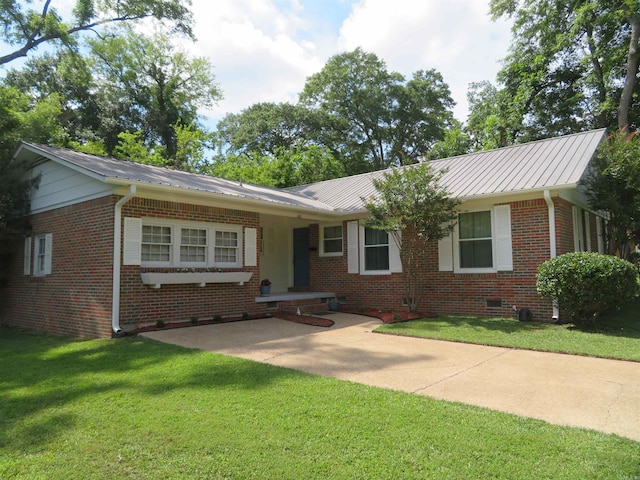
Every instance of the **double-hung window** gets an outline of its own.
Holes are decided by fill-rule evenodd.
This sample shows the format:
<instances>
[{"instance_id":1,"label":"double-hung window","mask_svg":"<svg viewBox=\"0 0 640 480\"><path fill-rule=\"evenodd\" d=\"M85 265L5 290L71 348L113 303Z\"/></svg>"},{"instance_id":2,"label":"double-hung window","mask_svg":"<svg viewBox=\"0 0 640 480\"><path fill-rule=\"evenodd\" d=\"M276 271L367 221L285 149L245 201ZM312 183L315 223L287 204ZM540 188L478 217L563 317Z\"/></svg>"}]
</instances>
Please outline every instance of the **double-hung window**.
<instances>
[{"instance_id":1,"label":"double-hung window","mask_svg":"<svg viewBox=\"0 0 640 480\"><path fill-rule=\"evenodd\" d=\"M365 226L364 233L364 269L366 272L375 271L389 271L389 237L388 233L382 230L372 229Z\"/></svg>"},{"instance_id":2,"label":"double-hung window","mask_svg":"<svg viewBox=\"0 0 640 480\"><path fill-rule=\"evenodd\" d=\"M232 265L232 266L237 264L239 256L239 236L237 231L216 230L215 233L214 256L214 263L221 266Z\"/></svg>"},{"instance_id":3,"label":"double-hung window","mask_svg":"<svg viewBox=\"0 0 640 480\"><path fill-rule=\"evenodd\" d=\"M493 247L492 232L491 211L480 211L478 212L464 213L460 214L458 219L459 235L459 248L460 268L493 268Z\"/></svg>"},{"instance_id":4,"label":"double-hung window","mask_svg":"<svg viewBox=\"0 0 640 480\"><path fill-rule=\"evenodd\" d=\"M36 235L34 241L34 270L33 272L35 276L42 276L51 274L52 256L52 234L43 234L39 235Z\"/></svg>"},{"instance_id":5,"label":"double-hung window","mask_svg":"<svg viewBox=\"0 0 640 480\"><path fill-rule=\"evenodd\" d=\"M172 247L173 243L172 238L172 226L158 225L142 225L142 232L141 257L143 262L148 262L156 264L171 264L172 260Z\"/></svg>"},{"instance_id":6,"label":"double-hung window","mask_svg":"<svg viewBox=\"0 0 640 480\"><path fill-rule=\"evenodd\" d=\"M343 232L342 225L337 225L335 226L325 226L321 228L321 255L326 256L341 256L343 252Z\"/></svg>"},{"instance_id":7,"label":"double-hung window","mask_svg":"<svg viewBox=\"0 0 640 480\"><path fill-rule=\"evenodd\" d=\"M452 271L456 273L493 273L501 271L513 271L512 233L511 228L511 207L507 204L493 206L488 209L468 212L460 213L452 233L438 241L438 262L440 271Z\"/></svg>"},{"instance_id":8,"label":"double-hung window","mask_svg":"<svg viewBox=\"0 0 640 480\"><path fill-rule=\"evenodd\" d=\"M198 228L181 228L180 255L180 263L185 264L206 265L207 261L207 230Z\"/></svg>"}]
</instances>

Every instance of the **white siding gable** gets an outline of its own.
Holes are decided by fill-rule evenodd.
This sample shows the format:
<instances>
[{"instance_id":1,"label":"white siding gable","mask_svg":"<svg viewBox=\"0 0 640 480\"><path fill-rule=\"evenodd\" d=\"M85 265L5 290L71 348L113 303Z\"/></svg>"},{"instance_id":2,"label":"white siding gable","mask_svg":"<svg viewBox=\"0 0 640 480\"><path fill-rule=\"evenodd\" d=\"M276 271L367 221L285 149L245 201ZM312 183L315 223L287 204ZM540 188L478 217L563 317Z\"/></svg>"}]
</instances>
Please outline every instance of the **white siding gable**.
<instances>
[{"instance_id":1,"label":"white siding gable","mask_svg":"<svg viewBox=\"0 0 640 480\"><path fill-rule=\"evenodd\" d=\"M31 203L31 213L37 213L105 196L111 194L113 187L69 168L51 161L48 161L33 168L32 173L33 178L40 176L38 187L32 194Z\"/></svg>"}]
</instances>

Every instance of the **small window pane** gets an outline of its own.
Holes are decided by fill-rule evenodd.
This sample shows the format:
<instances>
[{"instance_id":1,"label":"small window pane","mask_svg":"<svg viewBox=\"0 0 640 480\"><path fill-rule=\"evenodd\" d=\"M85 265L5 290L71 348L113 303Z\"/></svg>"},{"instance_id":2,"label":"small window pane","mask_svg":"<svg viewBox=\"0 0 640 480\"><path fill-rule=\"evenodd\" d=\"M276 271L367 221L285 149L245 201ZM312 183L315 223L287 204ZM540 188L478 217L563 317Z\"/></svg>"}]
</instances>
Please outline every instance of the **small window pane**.
<instances>
[{"instance_id":1,"label":"small window pane","mask_svg":"<svg viewBox=\"0 0 640 480\"><path fill-rule=\"evenodd\" d=\"M369 228L365 228L365 245L388 245L388 233L383 230L378 230Z\"/></svg>"},{"instance_id":2,"label":"small window pane","mask_svg":"<svg viewBox=\"0 0 640 480\"><path fill-rule=\"evenodd\" d=\"M141 257L142 261L157 262L171 262L171 227L167 226L147 226L142 226L142 240Z\"/></svg>"},{"instance_id":3,"label":"small window pane","mask_svg":"<svg viewBox=\"0 0 640 480\"><path fill-rule=\"evenodd\" d=\"M191 263L205 263L207 255L206 245L207 243L207 234L206 229L197 229L181 228L180 262Z\"/></svg>"},{"instance_id":4,"label":"small window pane","mask_svg":"<svg viewBox=\"0 0 640 480\"><path fill-rule=\"evenodd\" d=\"M389 269L389 250L388 246L383 246L381 247L369 247L365 248L365 270L370 271L385 271Z\"/></svg>"},{"instance_id":5,"label":"small window pane","mask_svg":"<svg viewBox=\"0 0 640 480\"><path fill-rule=\"evenodd\" d=\"M489 240L477 240L460 242L460 264L461 268L489 268L493 267L492 250L492 240L488 239Z\"/></svg>"},{"instance_id":6,"label":"small window pane","mask_svg":"<svg viewBox=\"0 0 640 480\"><path fill-rule=\"evenodd\" d=\"M332 226L330 227L324 227L324 236L323 241L324 253L342 253L342 226Z\"/></svg>"},{"instance_id":7,"label":"small window pane","mask_svg":"<svg viewBox=\"0 0 640 480\"><path fill-rule=\"evenodd\" d=\"M214 263L237 263L238 255L238 232L222 231L215 231Z\"/></svg>"},{"instance_id":8,"label":"small window pane","mask_svg":"<svg viewBox=\"0 0 640 480\"><path fill-rule=\"evenodd\" d=\"M459 219L459 223L460 239L485 238L491 238L491 211L483 211L481 212L475 212L460 214Z\"/></svg>"}]
</instances>

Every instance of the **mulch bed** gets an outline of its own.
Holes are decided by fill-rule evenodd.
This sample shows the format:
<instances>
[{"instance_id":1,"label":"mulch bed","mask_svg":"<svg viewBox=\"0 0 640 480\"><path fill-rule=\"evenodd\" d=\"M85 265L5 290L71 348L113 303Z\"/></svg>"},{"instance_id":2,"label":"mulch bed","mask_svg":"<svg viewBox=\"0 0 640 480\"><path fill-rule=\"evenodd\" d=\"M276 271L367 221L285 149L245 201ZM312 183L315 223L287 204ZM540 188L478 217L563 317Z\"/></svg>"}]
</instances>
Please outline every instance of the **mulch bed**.
<instances>
[{"instance_id":1,"label":"mulch bed","mask_svg":"<svg viewBox=\"0 0 640 480\"><path fill-rule=\"evenodd\" d=\"M262 314L258 315L249 315L248 317L244 318L240 316L236 317L226 317L219 320L208 319L199 320L196 322L187 321L177 322L168 322L162 327L155 325L147 325L130 330L125 333L128 335L133 335L144 332L153 331L164 330L176 328L183 328L193 326L207 325L214 324L234 322L248 320L252 320L272 317L268 314Z\"/></svg>"},{"instance_id":2,"label":"mulch bed","mask_svg":"<svg viewBox=\"0 0 640 480\"><path fill-rule=\"evenodd\" d=\"M299 315L295 313L279 311L273 315L275 317L284 320L307 325L322 327L330 327L334 325L333 321L329 319L312 316L305 315L303 314Z\"/></svg>"},{"instance_id":3,"label":"mulch bed","mask_svg":"<svg viewBox=\"0 0 640 480\"><path fill-rule=\"evenodd\" d=\"M348 313L367 316L377 318L381 320L386 324L403 322L416 319L428 317L435 317L436 315L430 313L418 312L396 311L368 309L361 307L351 307L342 305L338 308L340 312Z\"/></svg>"}]
</instances>

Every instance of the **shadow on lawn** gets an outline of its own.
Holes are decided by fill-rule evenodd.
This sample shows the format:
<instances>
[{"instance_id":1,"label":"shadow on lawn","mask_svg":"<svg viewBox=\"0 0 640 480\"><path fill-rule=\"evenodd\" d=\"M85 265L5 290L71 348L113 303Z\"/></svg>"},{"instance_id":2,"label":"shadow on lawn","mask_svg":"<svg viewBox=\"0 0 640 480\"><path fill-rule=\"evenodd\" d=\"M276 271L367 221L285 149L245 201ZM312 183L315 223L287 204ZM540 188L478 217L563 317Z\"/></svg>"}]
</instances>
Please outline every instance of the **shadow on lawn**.
<instances>
[{"instance_id":1,"label":"shadow on lawn","mask_svg":"<svg viewBox=\"0 0 640 480\"><path fill-rule=\"evenodd\" d=\"M66 406L86 397L95 397L95 402L101 402L100 415L116 420L122 414L135 415L135 407L131 404L132 393L153 396L184 388L207 388L227 386L244 389L257 389L284 377L302 374L288 370L165 344L149 341L134 337L117 340L81 340L37 334L16 329L0 327L0 363L4 366L0 372L0 448L32 450L34 446L44 445L51 439L80 421L87 422L93 419L81 418L76 408L65 411ZM173 366L179 366L179 374L172 370Z\"/></svg>"}]
</instances>

